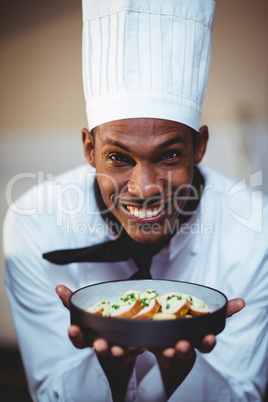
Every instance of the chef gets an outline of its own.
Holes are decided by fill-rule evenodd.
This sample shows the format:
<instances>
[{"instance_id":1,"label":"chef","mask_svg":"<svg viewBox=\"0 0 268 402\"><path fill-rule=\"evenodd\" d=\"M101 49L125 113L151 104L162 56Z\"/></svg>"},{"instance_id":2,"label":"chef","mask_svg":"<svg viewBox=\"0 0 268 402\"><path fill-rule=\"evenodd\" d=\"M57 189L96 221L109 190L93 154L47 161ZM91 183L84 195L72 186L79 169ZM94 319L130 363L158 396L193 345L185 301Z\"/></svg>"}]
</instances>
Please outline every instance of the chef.
<instances>
[{"instance_id":1,"label":"chef","mask_svg":"<svg viewBox=\"0 0 268 402\"><path fill-rule=\"evenodd\" d=\"M267 254L267 202L250 204L250 194L232 192L235 183L212 169L199 165L205 153L208 139L208 127L200 125L201 109L207 83L211 48L211 35L215 5L214 0L83 0L83 79L89 128L82 130L84 153L88 163L31 189L9 209L4 225L4 247L6 259L6 287L31 395L34 401L184 401L260 401L264 393L267 376L268 321L267 306L268 295ZM229 298L227 328L216 338L212 335L205 336L198 351L187 341L180 341L172 348L157 351L110 346L104 339L97 339L93 345L87 345L78 326L69 326L68 300L72 291L84 286L105 281L131 278L174 279L202 284L221 290ZM250 206L258 209L263 225L260 231L250 220L242 222L239 217L247 212Z\"/></svg>"}]
</instances>

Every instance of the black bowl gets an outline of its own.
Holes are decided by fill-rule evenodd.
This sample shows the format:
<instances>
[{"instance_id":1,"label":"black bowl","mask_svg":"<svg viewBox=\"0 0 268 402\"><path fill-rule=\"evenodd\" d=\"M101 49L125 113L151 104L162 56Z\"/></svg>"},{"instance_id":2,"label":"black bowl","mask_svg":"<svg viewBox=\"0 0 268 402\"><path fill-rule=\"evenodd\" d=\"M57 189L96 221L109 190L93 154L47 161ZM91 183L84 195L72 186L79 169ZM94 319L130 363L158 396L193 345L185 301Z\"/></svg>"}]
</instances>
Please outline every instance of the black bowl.
<instances>
[{"instance_id":1,"label":"black bowl","mask_svg":"<svg viewBox=\"0 0 268 402\"><path fill-rule=\"evenodd\" d=\"M117 281L105 282L92 285L79 289L72 294L70 298L71 323L79 326L82 330L86 339L90 343L99 338L104 338L111 344L125 346L150 347L173 347L179 339L189 340L194 346L198 347L203 337L208 334L218 335L223 330L225 326L227 303L227 297L222 293L212 288L196 284L185 282L166 280L149 280L139 280ZM102 299L108 299L112 305L128 289L143 291L147 289L155 289L160 295L167 292L174 291L184 292L199 297L210 307L211 313L206 315L185 319L168 320L162 321L129 319L105 317L87 312L85 309L89 306Z\"/></svg>"}]
</instances>

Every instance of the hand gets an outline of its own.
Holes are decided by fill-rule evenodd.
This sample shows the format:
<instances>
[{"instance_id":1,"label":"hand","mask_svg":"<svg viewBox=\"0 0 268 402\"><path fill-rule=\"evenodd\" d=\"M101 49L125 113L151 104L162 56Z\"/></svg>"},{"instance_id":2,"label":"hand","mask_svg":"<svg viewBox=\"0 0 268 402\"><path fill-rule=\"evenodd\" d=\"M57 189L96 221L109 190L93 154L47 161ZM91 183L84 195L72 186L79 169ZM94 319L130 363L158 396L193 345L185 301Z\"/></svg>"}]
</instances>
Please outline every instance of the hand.
<instances>
[{"instance_id":1,"label":"hand","mask_svg":"<svg viewBox=\"0 0 268 402\"><path fill-rule=\"evenodd\" d=\"M74 325L71 325L68 330L69 337L74 346L79 349L82 349L89 346L86 342L84 338L83 334L81 330L78 326ZM56 287L56 291L62 302L65 307L69 310L70 310L69 301L69 299L72 293L73 293L70 289L63 285L60 285Z\"/></svg>"},{"instance_id":2,"label":"hand","mask_svg":"<svg viewBox=\"0 0 268 402\"><path fill-rule=\"evenodd\" d=\"M130 357L143 353L145 349L131 348L123 348L119 346L110 346L105 339L98 339L93 342L93 346L97 354L101 356L108 356L121 357L127 355ZM79 349L82 349L86 347L92 346L87 343L80 328L75 325L71 325L68 330L69 337L74 346ZM72 292L69 288L63 285L56 286L56 291L62 302L65 307L70 310L69 301L70 295L71 297Z\"/></svg>"}]
</instances>

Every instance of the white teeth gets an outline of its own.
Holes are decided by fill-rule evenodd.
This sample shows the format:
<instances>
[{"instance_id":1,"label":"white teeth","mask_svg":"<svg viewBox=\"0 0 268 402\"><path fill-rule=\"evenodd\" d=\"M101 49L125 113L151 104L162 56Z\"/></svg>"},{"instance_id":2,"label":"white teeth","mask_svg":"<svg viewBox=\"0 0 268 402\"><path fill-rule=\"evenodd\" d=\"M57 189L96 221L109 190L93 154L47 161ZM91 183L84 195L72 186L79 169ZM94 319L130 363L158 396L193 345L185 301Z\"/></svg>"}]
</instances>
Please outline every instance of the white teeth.
<instances>
[{"instance_id":1,"label":"white teeth","mask_svg":"<svg viewBox=\"0 0 268 402\"><path fill-rule=\"evenodd\" d=\"M146 212L146 218L151 218L153 215L153 211L150 209L149 208Z\"/></svg>"},{"instance_id":2,"label":"white teeth","mask_svg":"<svg viewBox=\"0 0 268 402\"><path fill-rule=\"evenodd\" d=\"M135 217L139 217L139 211L137 207L136 209L135 207L134 212Z\"/></svg>"},{"instance_id":3,"label":"white teeth","mask_svg":"<svg viewBox=\"0 0 268 402\"><path fill-rule=\"evenodd\" d=\"M145 209L141 208L143 209L140 209L139 214L140 212L140 218L143 219L146 217L146 213Z\"/></svg>"},{"instance_id":4,"label":"white teeth","mask_svg":"<svg viewBox=\"0 0 268 402\"><path fill-rule=\"evenodd\" d=\"M138 218L142 219L155 217L157 215L161 212L161 206L157 208L152 209L150 208L147 209L128 206L127 207L127 208L130 213L131 214Z\"/></svg>"}]
</instances>

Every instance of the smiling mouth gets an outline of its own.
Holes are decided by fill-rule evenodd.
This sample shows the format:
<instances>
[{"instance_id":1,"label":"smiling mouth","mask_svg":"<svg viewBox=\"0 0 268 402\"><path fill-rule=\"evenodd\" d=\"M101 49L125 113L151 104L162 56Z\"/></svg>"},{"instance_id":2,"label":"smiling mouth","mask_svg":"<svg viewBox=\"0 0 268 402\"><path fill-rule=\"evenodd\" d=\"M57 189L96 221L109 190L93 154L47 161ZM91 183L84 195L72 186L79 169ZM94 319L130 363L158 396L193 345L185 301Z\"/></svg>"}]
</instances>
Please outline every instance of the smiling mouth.
<instances>
[{"instance_id":1,"label":"smiling mouth","mask_svg":"<svg viewBox=\"0 0 268 402\"><path fill-rule=\"evenodd\" d=\"M132 206L127 205L123 205L124 208L132 215L139 219L151 219L156 217L161 214L170 206L172 202L167 202L165 204L153 207L147 207L147 208Z\"/></svg>"},{"instance_id":2,"label":"smiling mouth","mask_svg":"<svg viewBox=\"0 0 268 402\"><path fill-rule=\"evenodd\" d=\"M157 208L140 208L128 206L126 207L129 212L137 218L143 219L150 218L157 216L162 211L162 207L161 206Z\"/></svg>"}]
</instances>

